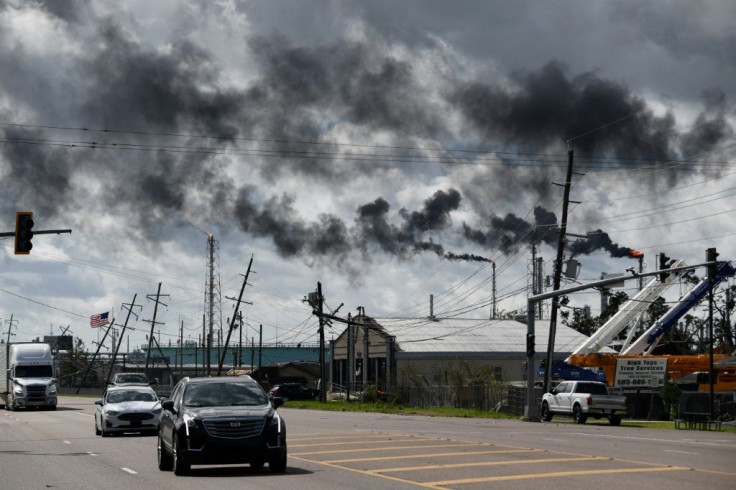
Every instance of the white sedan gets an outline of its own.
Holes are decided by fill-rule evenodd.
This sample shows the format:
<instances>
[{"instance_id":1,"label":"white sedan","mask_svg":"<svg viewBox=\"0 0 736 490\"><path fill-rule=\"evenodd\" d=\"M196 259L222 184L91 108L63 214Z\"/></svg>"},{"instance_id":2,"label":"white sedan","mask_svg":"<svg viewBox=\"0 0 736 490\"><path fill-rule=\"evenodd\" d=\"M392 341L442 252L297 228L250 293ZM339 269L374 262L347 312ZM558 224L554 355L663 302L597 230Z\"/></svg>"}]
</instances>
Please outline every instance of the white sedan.
<instances>
[{"instance_id":1,"label":"white sedan","mask_svg":"<svg viewBox=\"0 0 736 490\"><path fill-rule=\"evenodd\" d=\"M95 401L96 408L95 419L95 434L105 437L115 433L136 432L140 433L144 432L157 433L159 420L161 412L161 404L155 392L148 386L117 386L106 389L103 399Z\"/></svg>"}]
</instances>

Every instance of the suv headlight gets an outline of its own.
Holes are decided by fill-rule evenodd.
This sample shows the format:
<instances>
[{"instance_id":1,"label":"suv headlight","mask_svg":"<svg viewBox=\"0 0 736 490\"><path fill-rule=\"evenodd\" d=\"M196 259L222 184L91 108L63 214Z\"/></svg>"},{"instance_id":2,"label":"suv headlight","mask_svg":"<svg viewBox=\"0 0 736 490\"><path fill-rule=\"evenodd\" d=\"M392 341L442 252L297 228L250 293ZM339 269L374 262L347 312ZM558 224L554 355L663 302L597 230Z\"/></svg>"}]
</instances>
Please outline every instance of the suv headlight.
<instances>
[{"instance_id":1,"label":"suv headlight","mask_svg":"<svg viewBox=\"0 0 736 490\"><path fill-rule=\"evenodd\" d=\"M279 415L278 412L274 412L274 415L271 420L270 425L272 426L276 426L278 432L280 433L281 431L281 420Z\"/></svg>"},{"instance_id":2,"label":"suv headlight","mask_svg":"<svg viewBox=\"0 0 736 490\"><path fill-rule=\"evenodd\" d=\"M185 425L186 436L190 436L190 429L196 429L197 427L197 422L195 417L188 413L184 413L182 416L182 419Z\"/></svg>"},{"instance_id":3,"label":"suv headlight","mask_svg":"<svg viewBox=\"0 0 736 490\"><path fill-rule=\"evenodd\" d=\"M23 393L23 389L22 385L17 384L15 385L13 390L15 395L22 395Z\"/></svg>"},{"instance_id":4,"label":"suv headlight","mask_svg":"<svg viewBox=\"0 0 736 490\"><path fill-rule=\"evenodd\" d=\"M57 392L57 388L55 384L51 384L49 390L49 394L56 394Z\"/></svg>"}]
</instances>

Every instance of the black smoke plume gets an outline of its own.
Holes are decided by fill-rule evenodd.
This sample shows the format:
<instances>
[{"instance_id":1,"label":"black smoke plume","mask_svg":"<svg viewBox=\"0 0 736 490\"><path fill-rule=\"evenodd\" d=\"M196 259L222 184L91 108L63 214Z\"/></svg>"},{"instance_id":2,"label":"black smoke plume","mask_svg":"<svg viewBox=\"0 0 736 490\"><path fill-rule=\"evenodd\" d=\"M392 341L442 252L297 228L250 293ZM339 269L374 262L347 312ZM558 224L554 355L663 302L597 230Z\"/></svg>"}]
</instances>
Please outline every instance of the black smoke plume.
<instances>
[{"instance_id":1,"label":"black smoke plume","mask_svg":"<svg viewBox=\"0 0 736 490\"><path fill-rule=\"evenodd\" d=\"M584 255L590 254L598 250L604 250L609 252L610 256L615 258L626 257L631 257L633 252L637 252L630 248L620 246L612 241L608 234L599 229L595 231L587 233L587 238L575 240L570 246L570 250L571 256Z\"/></svg>"}]
</instances>

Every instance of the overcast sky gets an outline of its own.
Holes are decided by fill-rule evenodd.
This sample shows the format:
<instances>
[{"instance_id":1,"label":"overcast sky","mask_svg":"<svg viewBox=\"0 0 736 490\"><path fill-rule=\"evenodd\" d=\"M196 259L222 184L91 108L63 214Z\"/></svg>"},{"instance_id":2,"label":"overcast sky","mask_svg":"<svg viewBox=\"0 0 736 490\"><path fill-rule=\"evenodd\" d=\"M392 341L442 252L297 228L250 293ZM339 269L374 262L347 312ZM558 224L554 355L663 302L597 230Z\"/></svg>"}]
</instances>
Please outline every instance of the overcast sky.
<instances>
[{"instance_id":1,"label":"overcast sky","mask_svg":"<svg viewBox=\"0 0 736 490\"><path fill-rule=\"evenodd\" d=\"M402 1L328 1L149 1L0 0L0 212L7 231L13 231L16 210L33 211L37 230L72 228L72 234L36 235L30 256L14 256L12 237L2 241L0 310L5 336L13 314L15 340L28 340L67 328L92 348L98 332L89 327L89 315L109 311L119 324L126 320L122 305L137 297L130 348L146 343L159 282L164 296L156 318L162 344L176 342L181 323L188 341L201 334L209 232L217 239L223 323L230 315L250 258L254 261L243 309L249 339L263 325L265 342L317 342L317 323L303 298L321 282L328 308L354 314L361 305L369 316L428 316L430 294L434 294L435 314L487 319L490 310L492 278L491 258L496 264L498 311L511 312L524 308L532 243L551 275L559 221L568 148L573 149L575 166L568 231L575 234L597 233L568 244L565 257L581 261L580 283L638 266L630 250L643 251L647 270L656 270L658 252L695 263L704 261L706 248L716 247L726 261L734 257L734 219L736 91L736 3L731 1L503 2ZM596 294L573 296L572 305L590 304L594 315L600 313Z\"/></svg>"}]
</instances>

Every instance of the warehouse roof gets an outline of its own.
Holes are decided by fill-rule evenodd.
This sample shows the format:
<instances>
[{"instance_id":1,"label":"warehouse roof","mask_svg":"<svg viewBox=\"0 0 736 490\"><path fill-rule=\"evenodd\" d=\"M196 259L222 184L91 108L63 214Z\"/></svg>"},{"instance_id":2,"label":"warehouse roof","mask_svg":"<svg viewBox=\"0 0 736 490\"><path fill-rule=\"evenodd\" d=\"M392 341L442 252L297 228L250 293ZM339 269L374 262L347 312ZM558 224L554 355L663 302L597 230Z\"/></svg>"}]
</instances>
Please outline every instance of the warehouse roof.
<instances>
[{"instance_id":1,"label":"warehouse roof","mask_svg":"<svg viewBox=\"0 0 736 490\"><path fill-rule=\"evenodd\" d=\"M395 337L398 350L405 355L433 354L438 355L444 354L451 355L481 353L496 355L517 355L521 352L526 352L526 343L527 325L514 320L502 320L447 318L430 319L426 318L400 319L392 318L372 318L386 334ZM569 354L585 340L586 336L558 322L555 340L555 354ZM535 320L535 348L538 353L546 352L550 320Z\"/></svg>"}]
</instances>

